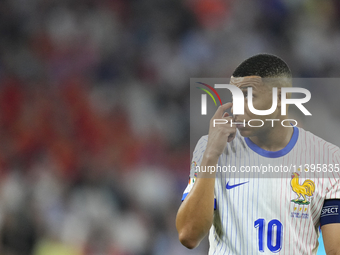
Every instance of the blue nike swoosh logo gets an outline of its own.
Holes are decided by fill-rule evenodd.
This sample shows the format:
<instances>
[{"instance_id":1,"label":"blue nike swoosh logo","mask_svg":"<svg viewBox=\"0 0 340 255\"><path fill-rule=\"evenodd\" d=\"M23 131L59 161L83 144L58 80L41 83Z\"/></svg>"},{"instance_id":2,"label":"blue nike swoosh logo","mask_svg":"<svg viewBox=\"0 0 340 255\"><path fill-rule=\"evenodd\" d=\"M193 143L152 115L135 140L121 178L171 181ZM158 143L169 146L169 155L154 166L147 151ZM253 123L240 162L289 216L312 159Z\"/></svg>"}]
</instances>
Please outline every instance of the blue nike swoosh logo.
<instances>
[{"instance_id":1,"label":"blue nike swoosh logo","mask_svg":"<svg viewBox=\"0 0 340 255\"><path fill-rule=\"evenodd\" d=\"M241 183L240 183L233 185L229 185L229 181L226 186L226 188L229 189L227 190L232 189L238 186L248 183L249 181Z\"/></svg>"}]
</instances>

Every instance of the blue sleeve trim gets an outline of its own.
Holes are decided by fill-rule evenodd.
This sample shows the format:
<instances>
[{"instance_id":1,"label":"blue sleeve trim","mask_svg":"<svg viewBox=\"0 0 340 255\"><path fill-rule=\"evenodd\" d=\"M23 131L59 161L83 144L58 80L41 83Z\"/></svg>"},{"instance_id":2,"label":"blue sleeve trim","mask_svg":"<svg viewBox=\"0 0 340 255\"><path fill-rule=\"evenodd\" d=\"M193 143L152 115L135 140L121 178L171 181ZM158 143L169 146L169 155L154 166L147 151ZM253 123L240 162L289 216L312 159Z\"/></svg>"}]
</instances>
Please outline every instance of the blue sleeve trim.
<instances>
[{"instance_id":1,"label":"blue sleeve trim","mask_svg":"<svg viewBox=\"0 0 340 255\"><path fill-rule=\"evenodd\" d=\"M182 202L183 202L185 198L186 198L189 193L184 193L182 197Z\"/></svg>"},{"instance_id":2,"label":"blue sleeve trim","mask_svg":"<svg viewBox=\"0 0 340 255\"><path fill-rule=\"evenodd\" d=\"M340 210L339 212L340 204L340 199L326 199L322 208L320 219L320 225L322 226L327 224L336 223L340 223Z\"/></svg>"},{"instance_id":3,"label":"blue sleeve trim","mask_svg":"<svg viewBox=\"0 0 340 255\"><path fill-rule=\"evenodd\" d=\"M184 193L182 197L182 202L183 202L185 198L186 198L189 193ZM217 207L217 203L215 198L214 200L214 209L215 211Z\"/></svg>"}]
</instances>

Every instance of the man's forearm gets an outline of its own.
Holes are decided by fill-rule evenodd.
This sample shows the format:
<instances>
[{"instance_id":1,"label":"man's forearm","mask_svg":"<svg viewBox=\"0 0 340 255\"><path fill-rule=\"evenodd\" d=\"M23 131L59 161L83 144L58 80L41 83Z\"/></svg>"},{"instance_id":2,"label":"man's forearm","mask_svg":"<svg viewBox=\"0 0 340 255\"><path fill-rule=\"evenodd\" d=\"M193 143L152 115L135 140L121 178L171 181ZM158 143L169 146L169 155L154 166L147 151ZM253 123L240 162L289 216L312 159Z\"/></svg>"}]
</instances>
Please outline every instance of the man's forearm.
<instances>
[{"instance_id":1,"label":"man's forearm","mask_svg":"<svg viewBox=\"0 0 340 255\"><path fill-rule=\"evenodd\" d=\"M176 219L176 226L181 243L188 248L195 248L208 232L213 222L214 202L215 173L205 173L199 172L198 177L192 189L180 207ZM216 166L219 157L214 156L204 155L202 160L201 167Z\"/></svg>"}]
</instances>

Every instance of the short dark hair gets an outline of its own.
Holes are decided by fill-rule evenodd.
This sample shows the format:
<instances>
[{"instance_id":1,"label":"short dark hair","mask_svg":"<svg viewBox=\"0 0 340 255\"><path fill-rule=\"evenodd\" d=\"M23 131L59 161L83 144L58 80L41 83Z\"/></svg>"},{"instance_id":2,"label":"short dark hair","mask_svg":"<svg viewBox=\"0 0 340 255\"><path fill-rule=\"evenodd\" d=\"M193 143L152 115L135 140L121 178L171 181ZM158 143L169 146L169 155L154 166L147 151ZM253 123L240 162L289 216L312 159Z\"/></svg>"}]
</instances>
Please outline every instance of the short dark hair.
<instances>
[{"instance_id":1,"label":"short dark hair","mask_svg":"<svg viewBox=\"0 0 340 255\"><path fill-rule=\"evenodd\" d=\"M291 77L291 71L287 64L280 58L274 55L268 54L258 54L251 57L242 62L235 70L232 75L234 77L258 76L262 78L279 77Z\"/></svg>"}]
</instances>

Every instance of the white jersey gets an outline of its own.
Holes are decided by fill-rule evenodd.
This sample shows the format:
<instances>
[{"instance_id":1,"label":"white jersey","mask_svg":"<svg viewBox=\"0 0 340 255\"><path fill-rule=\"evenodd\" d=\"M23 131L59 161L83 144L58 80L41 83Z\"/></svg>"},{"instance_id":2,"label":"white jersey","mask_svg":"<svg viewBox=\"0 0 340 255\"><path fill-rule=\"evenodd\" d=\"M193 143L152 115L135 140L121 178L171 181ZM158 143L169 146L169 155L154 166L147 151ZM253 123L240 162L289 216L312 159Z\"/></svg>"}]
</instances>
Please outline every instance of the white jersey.
<instances>
[{"instance_id":1,"label":"white jersey","mask_svg":"<svg viewBox=\"0 0 340 255\"><path fill-rule=\"evenodd\" d=\"M214 218L214 223L210 230L209 237L210 248L208 254L230 254L234 255L257 254L270 254L274 253L291 255L308 254L317 254L320 220L320 216L325 199L340 199L340 193L339 172L340 154L339 148L300 128L294 127L294 133L289 143L284 149L275 152L265 151L256 145L248 138L242 137L238 131L234 140L228 144L224 152L219 158L218 166L235 166L238 170L244 165L254 166L267 165L278 166L282 165L291 167L288 172L276 173L277 178L262 178L260 172L257 177L250 178L248 173L236 175L228 172L217 172L215 182L215 192L216 208ZM199 141L193 155L192 172L200 166L209 136L203 136ZM188 185L183 195L183 200L192 188L195 182L195 178L192 174ZM325 176L321 171L324 167L333 172ZM311 174L314 168L315 174Z\"/></svg>"}]
</instances>

